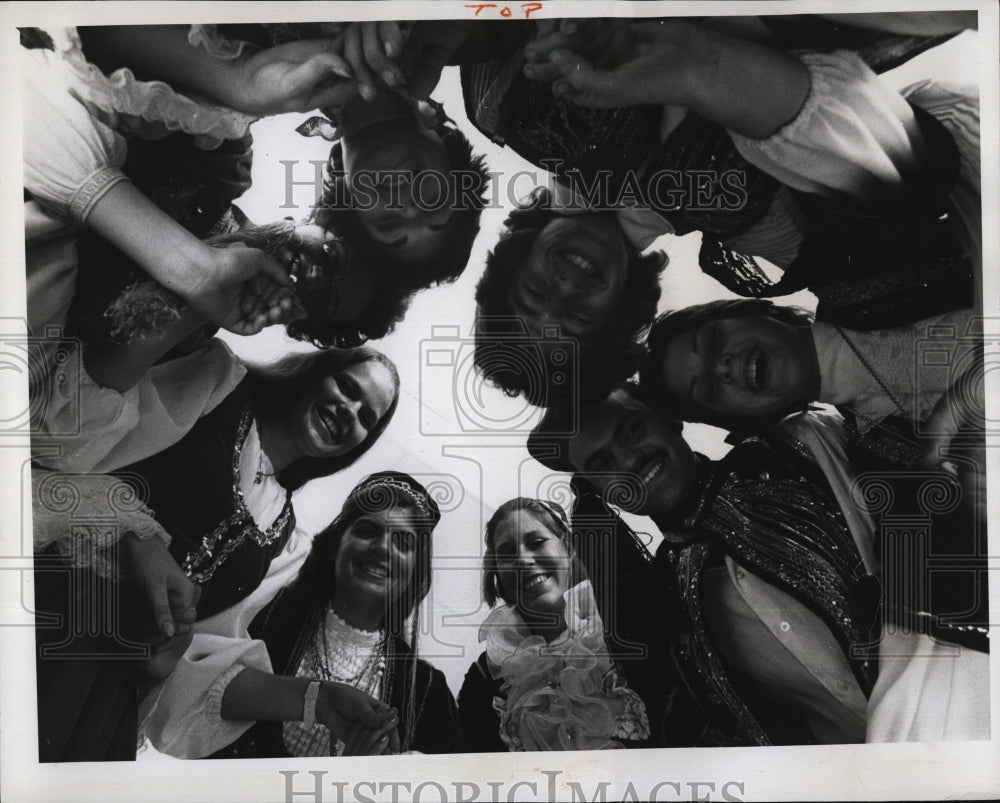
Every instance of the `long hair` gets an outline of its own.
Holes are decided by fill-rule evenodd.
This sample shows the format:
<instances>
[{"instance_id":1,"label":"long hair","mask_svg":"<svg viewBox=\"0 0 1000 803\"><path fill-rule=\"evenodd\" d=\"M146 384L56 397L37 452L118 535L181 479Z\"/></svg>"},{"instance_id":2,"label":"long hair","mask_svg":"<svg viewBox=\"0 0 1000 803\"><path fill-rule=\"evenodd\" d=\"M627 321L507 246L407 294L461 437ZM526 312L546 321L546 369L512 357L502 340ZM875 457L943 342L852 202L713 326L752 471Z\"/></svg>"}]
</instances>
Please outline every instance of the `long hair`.
<instances>
[{"instance_id":1,"label":"long hair","mask_svg":"<svg viewBox=\"0 0 1000 803\"><path fill-rule=\"evenodd\" d=\"M565 512L558 504L543 500L519 497L502 504L495 512L486 525L485 543L486 549L484 554L482 576L482 591L484 600L492 609L499 599L511 605L514 601L509 590L503 589L498 576L495 539L497 529L507 516L522 510L529 512L543 522L559 539L565 548L569 557L569 578L570 588L583 579L584 572L572 546L570 525Z\"/></svg>"},{"instance_id":2,"label":"long hair","mask_svg":"<svg viewBox=\"0 0 1000 803\"><path fill-rule=\"evenodd\" d=\"M429 592L431 581L431 559L432 531L440 520L440 510L423 485L405 472L383 471L368 476L352 490L336 518L314 538L311 550L295 582L297 587L307 589L317 605L330 603L336 591L332 567L340 548L344 534L353 523L367 513L405 510L415 515L418 531L418 553L410 583L393 604L387 604L385 624L388 634L404 638L406 622Z\"/></svg>"},{"instance_id":3,"label":"long hair","mask_svg":"<svg viewBox=\"0 0 1000 803\"><path fill-rule=\"evenodd\" d=\"M419 605L429 592L432 575L432 533L440 519L439 507L423 485L405 472L383 471L368 476L352 489L339 514L313 541L312 548L289 592L307 595L311 609L323 609L332 602L336 591L333 567L345 534L351 525L364 515L373 512L405 510L415 517L417 523L418 551L411 578L406 588L395 600L387 600L385 616L387 671L391 668L392 638L400 638L409 643L414 658L409 662L409 676L403 679L408 688L408 709L403 718L407 728L402 739L403 751L412 744L419 712L415 710L416 703L417 635L419 627ZM393 679L389 673L382 689L383 697L387 699Z\"/></svg>"},{"instance_id":4,"label":"long hair","mask_svg":"<svg viewBox=\"0 0 1000 803\"><path fill-rule=\"evenodd\" d=\"M314 478L334 474L352 465L376 442L391 420L398 404L399 378L395 364L382 353L368 346L352 349L328 349L307 353L290 355L271 365L248 367L248 373L256 416L260 419L279 415L311 387L326 377L348 368L368 362L376 362L389 369L393 385L393 398L387 411L369 431L362 442L343 454L330 457L303 457L279 473L277 479L286 489L295 490Z\"/></svg>"},{"instance_id":5,"label":"long hair","mask_svg":"<svg viewBox=\"0 0 1000 803\"><path fill-rule=\"evenodd\" d=\"M633 374L638 367L643 350L642 342L654 318L661 292L659 277L669 261L663 251L644 255L625 240L628 259L624 288L606 325L590 342L578 344L578 374L560 383L554 381L537 338L525 338L525 326L510 306L511 287L539 233L562 214L552 203L552 195L548 188L536 187L524 204L510 213L499 241L487 257L486 268L476 288L475 351L474 360L477 370L492 384L510 396L522 396L534 406L548 406L574 392L593 398L603 398L613 387ZM562 365L558 372L565 374L568 366Z\"/></svg>"}]
</instances>

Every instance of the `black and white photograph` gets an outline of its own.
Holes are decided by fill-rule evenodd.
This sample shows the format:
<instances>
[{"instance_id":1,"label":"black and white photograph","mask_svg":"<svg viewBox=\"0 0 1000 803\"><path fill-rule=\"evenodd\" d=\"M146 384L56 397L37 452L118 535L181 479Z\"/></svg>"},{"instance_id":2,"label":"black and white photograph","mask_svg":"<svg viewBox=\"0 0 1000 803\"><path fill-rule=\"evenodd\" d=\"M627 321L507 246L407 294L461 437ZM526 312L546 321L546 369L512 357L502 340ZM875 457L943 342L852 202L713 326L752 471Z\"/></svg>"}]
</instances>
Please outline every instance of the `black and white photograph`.
<instances>
[{"instance_id":1,"label":"black and white photograph","mask_svg":"<svg viewBox=\"0 0 1000 803\"><path fill-rule=\"evenodd\" d=\"M0 176L2 553L0 579L2 798L14 801L674 801L988 799L1000 797L1000 691L995 642L1000 612L999 474L1000 318L998 5L989 1L862 4L841 2L386 2L204 3L9 3L0 8L3 150Z\"/></svg>"}]
</instances>

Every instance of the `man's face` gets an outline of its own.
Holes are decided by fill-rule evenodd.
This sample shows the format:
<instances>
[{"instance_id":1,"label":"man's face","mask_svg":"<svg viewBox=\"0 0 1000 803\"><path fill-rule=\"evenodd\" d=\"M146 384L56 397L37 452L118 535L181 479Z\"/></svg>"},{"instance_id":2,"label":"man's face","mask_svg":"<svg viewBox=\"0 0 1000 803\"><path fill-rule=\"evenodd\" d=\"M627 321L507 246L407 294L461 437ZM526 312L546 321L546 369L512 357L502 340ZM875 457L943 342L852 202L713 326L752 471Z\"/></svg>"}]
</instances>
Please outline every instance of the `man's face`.
<instances>
[{"instance_id":1,"label":"man's face","mask_svg":"<svg viewBox=\"0 0 1000 803\"><path fill-rule=\"evenodd\" d=\"M352 121L343 138L344 167L348 190L357 202L357 213L368 234L395 260L402 262L422 261L431 258L448 244L449 231L453 218L454 182L447 153L440 137L420 124L410 106L396 92L382 91L370 101L354 101Z\"/></svg>"},{"instance_id":2,"label":"man's face","mask_svg":"<svg viewBox=\"0 0 1000 803\"><path fill-rule=\"evenodd\" d=\"M623 391L617 389L603 402L588 408L583 414L579 433L569 441L569 459L575 471L584 475L603 493L608 492L609 500L630 512L642 515L666 514L688 498L693 486L694 474L694 459L692 451L673 422L664 419Z\"/></svg>"}]
</instances>

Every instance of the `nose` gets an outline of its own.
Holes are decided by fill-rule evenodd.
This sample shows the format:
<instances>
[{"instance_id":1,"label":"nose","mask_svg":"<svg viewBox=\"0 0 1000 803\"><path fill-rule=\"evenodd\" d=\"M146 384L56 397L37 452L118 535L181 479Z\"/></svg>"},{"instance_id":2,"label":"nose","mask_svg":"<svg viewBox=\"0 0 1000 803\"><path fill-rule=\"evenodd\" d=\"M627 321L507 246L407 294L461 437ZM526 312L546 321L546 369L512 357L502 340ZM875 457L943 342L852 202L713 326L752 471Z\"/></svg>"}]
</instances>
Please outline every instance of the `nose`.
<instances>
[{"instance_id":1,"label":"nose","mask_svg":"<svg viewBox=\"0 0 1000 803\"><path fill-rule=\"evenodd\" d=\"M574 276L568 273L561 273L557 271L552 273L550 280L550 286L556 299L567 301L571 301L580 297L583 293L583 288Z\"/></svg>"},{"instance_id":2,"label":"nose","mask_svg":"<svg viewBox=\"0 0 1000 803\"><path fill-rule=\"evenodd\" d=\"M728 383L732 381L732 368L733 356L730 352L719 355L715 365L715 376L721 381Z\"/></svg>"}]
</instances>

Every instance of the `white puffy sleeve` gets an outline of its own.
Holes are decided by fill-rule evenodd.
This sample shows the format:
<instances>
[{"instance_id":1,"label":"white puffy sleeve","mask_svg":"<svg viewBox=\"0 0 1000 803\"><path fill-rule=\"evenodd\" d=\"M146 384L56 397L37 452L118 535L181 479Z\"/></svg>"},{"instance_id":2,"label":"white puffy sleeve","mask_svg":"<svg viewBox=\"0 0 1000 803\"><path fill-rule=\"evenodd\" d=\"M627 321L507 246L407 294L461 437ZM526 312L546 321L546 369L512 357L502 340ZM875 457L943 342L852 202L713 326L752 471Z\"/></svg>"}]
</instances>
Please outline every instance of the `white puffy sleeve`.
<instances>
[{"instance_id":1,"label":"white puffy sleeve","mask_svg":"<svg viewBox=\"0 0 1000 803\"><path fill-rule=\"evenodd\" d=\"M223 342L214 338L205 348L152 367L134 387L123 393L101 386L91 378L84 367L79 343L70 341L40 344L40 368L33 372L29 390L32 398L32 446L35 463L51 469L72 472L111 472L167 449L187 434L199 418L212 410L239 385L247 370Z\"/></svg>"},{"instance_id":2,"label":"white puffy sleeve","mask_svg":"<svg viewBox=\"0 0 1000 803\"><path fill-rule=\"evenodd\" d=\"M915 169L921 136L913 110L900 94L881 82L877 75L852 51L839 51L829 54L807 52L797 54L810 71L811 85L809 95L796 117L767 139L754 139L730 132L736 147L747 160L793 189L828 196L847 195L862 202L885 194L885 189L899 187L907 175Z\"/></svg>"},{"instance_id":3,"label":"white puffy sleeve","mask_svg":"<svg viewBox=\"0 0 1000 803\"><path fill-rule=\"evenodd\" d=\"M24 133L24 187L33 197L62 214L84 223L97 201L114 185L127 179L121 170L126 154L125 141L116 131L93 116L75 94L72 71L60 55L52 51L18 48L25 100Z\"/></svg>"},{"instance_id":4,"label":"white puffy sleeve","mask_svg":"<svg viewBox=\"0 0 1000 803\"><path fill-rule=\"evenodd\" d=\"M283 588L294 580L311 547L313 535L296 527L282 552L273 560L261 585L240 604L197 623L192 643L171 674L141 702L139 714L141 730L157 750L179 758L203 758L229 745L252 726L253 722L224 720L221 716L222 699L230 681L247 667L271 674L272 669L264 642L250 638L248 628L253 619Z\"/></svg>"}]
</instances>

